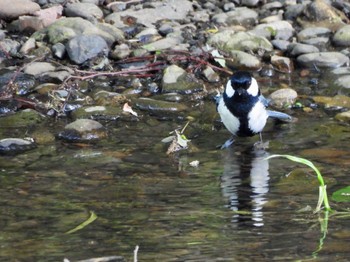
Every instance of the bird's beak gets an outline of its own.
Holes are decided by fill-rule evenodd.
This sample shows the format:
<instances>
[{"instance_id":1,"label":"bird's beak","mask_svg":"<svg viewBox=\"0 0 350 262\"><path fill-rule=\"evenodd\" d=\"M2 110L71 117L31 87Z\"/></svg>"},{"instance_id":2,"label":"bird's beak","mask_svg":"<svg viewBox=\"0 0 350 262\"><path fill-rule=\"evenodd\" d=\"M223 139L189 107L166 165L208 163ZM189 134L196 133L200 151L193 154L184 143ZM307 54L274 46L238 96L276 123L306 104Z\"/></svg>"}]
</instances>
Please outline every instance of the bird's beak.
<instances>
[{"instance_id":1,"label":"bird's beak","mask_svg":"<svg viewBox=\"0 0 350 262\"><path fill-rule=\"evenodd\" d=\"M240 87L236 89L237 92L240 97L244 92L246 90Z\"/></svg>"}]
</instances>

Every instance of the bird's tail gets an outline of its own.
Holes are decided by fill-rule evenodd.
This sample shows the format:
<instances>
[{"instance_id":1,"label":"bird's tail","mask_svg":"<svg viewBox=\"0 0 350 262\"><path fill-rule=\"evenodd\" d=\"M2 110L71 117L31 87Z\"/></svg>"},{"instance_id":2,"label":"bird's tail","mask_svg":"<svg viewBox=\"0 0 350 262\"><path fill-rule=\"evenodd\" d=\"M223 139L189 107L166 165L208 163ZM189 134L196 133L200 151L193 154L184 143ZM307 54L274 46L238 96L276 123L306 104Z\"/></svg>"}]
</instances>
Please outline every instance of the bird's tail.
<instances>
[{"instance_id":1,"label":"bird's tail","mask_svg":"<svg viewBox=\"0 0 350 262\"><path fill-rule=\"evenodd\" d=\"M295 119L291 116L285 113L280 112L271 110L267 110L268 115L269 117L277 119L284 122L293 122L294 120Z\"/></svg>"}]
</instances>

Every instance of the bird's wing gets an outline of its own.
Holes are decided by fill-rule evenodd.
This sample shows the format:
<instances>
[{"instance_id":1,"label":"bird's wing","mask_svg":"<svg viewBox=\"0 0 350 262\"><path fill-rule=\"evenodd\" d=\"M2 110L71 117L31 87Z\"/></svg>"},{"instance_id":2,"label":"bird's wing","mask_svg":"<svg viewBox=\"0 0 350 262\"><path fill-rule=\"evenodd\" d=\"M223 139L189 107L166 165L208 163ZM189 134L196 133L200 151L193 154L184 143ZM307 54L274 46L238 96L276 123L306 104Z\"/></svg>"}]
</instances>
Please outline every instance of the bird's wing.
<instances>
[{"instance_id":1,"label":"bird's wing","mask_svg":"<svg viewBox=\"0 0 350 262\"><path fill-rule=\"evenodd\" d=\"M272 118L273 118L286 122L291 122L293 121L293 117L285 113L280 112L271 110L267 110L268 116Z\"/></svg>"},{"instance_id":2,"label":"bird's wing","mask_svg":"<svg viewBox=\"0 0 350 262\"><path fill-rule=\"evenodd\" d=\"M262 95L261 96L260 94L259 99L263 104L265 107L269 107L268 106L271 100L266 98Z\"/></svg>"}]
</instances>

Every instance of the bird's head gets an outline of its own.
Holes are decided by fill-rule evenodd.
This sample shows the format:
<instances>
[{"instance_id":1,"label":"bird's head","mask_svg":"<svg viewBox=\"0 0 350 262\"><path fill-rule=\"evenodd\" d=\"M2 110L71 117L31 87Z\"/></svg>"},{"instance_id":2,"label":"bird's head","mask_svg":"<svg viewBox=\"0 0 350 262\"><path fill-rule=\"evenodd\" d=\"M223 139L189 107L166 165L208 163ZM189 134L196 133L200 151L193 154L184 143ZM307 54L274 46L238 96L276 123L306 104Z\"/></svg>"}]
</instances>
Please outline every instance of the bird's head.
<instances>
[{"instance_id":1,"label":"bird's head","mask_svg":"<svg viewBox=\"0 0 350 262\"><path fill-rule=\"evenodd\" d=\"M260 95L260 91L257 82L253 76L248 72L242 71L236 71L230 78L225 88L225 92L228 98L232 98L233 96L238 97L245 97L250 96L257 97Z\"/></svg>"}]
</instances>

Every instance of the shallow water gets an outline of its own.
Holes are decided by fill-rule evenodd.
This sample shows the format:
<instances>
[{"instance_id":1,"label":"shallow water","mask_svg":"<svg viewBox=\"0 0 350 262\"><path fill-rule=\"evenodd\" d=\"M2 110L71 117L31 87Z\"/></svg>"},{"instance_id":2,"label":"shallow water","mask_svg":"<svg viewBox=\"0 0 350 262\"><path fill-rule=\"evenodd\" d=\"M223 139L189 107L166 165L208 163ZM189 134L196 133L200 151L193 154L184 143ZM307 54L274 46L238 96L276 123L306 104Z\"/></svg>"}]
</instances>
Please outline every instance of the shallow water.
<instances>
[{"instance_id":1,"label":"shallow water","mask_svg":"<svg viewBox=\"0 0 350 262\"><path fill-rule=\"evenodd\" d=\"M106 124L110 139L91 145L70 145L57 140L17 156L1 156L0 193L0 204L1 208L0 261L61 261L65 258L74 261L96 257L119 255L132 262L134 247L139 246L138 261L288 261L301 260L328 261L347 261L350 254L348 247L350 232L348 218L341 218L330 215L327 234L322 229L325 225L324 214L312 214L318 199L318 183L312 171L288 160L278 159L264 160L270 154L291 154L308 158L320 168L325 178L329 194L349 184L349 127L334 120L334 112L319 108L310 113L294 110L290 112L299 119L296 123L284 124L269 123L263 135L264 141L271 141L268 150L256 150L252 146L259 138L237 139L232 147L223 151L216 148L230 136L225 129L215 130L201 129L200 125L193 126L189 137L196 150L184 151L174 156L166 156L167 146L160 141L174 129L183 126L186 122L168 121L159 121L147 116L139 123ZM72 234L65 233L88 219L92 211L98 216L97 220ZM347 204L337 204L331 201L331 206L338 211L350 208ZM51 131L55 134L65 124L59 121ZM199 167L192 167L188 164L195 159L200 161ZM21 133L10 129L1 133Z\"/></svg>"}]
</instances>

